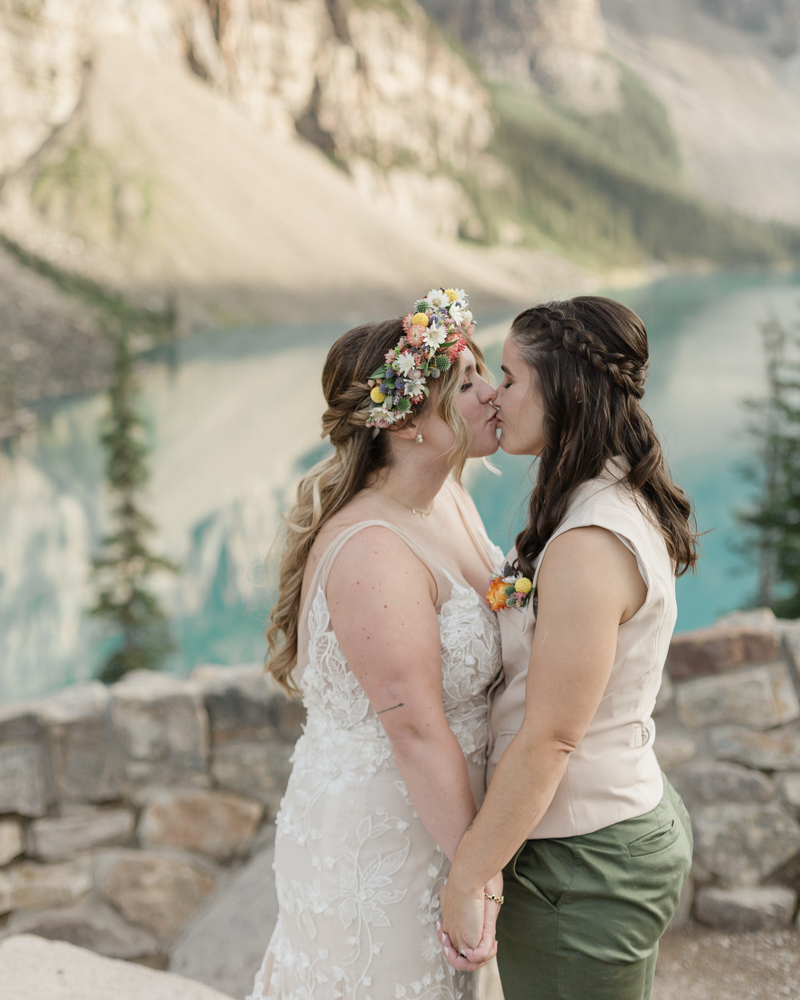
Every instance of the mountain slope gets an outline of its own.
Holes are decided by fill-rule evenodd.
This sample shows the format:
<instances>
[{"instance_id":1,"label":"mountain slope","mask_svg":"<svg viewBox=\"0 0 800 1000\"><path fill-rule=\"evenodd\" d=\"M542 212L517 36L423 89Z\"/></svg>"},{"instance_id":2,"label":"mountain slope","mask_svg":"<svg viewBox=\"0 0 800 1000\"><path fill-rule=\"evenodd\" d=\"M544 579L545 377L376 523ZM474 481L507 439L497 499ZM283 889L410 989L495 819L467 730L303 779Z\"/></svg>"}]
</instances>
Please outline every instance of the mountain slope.
<instances>
[{"instance_id":1,"label":"mountain slope","mask_svg":"<svg viewBox=\"0 0 800 1000\"><path fill-rule=\"evenodd\" d=\"M800 56L797 49L800 32L800 5L763 2L734 4L727 0L672 0L668 5L655 0L603 0L603 12L609 22L610 51L632 67L664 104L679 140L686 176L695 189L706 197L758 218L800 223ZM769 9L785 9L785 21L773 27ZM748 8L754 19L743 17Z\"/></svg>"},{"instance_id":2,"label":"mountain slope","mask_svg":"<svg viewBox=\"0 0 800 1000\"><path fill-rule=\"evenodd\" d=\"M529 299L544 283L540 275L520 280L487 252L441 240L427 225L406 226L397 216L379 213L320 152L296 140L272 137L257 129L224 98L180 69L149 58L133 42L108 38L98 45L80 108L54 141L5 183L5 224L14 236L103 281L138 292L172 288L178 292L181 313L187 321L211 316L218 323L241 323L261 317L276 319L392 314L435 280L456 280L469 287L483 308ZM83 243L83 249L75 255L51 235L66 232Z\"/></svg>"}]
</instances>

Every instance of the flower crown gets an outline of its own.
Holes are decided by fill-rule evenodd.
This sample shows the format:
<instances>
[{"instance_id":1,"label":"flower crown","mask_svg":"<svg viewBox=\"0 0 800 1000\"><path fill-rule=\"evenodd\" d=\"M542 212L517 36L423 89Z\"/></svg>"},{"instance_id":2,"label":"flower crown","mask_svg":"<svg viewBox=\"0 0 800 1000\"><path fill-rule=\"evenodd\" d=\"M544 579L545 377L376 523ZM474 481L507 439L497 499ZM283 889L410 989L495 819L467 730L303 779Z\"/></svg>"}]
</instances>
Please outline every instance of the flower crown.
<instances>
[{"instance_id":1,"label":"flower crown","mask_svg":"<svg viewBox=\"0 0 800 1000\"><path fill-rule=\"evenodd\" d=\"M417 301L413 312L406 315L402 322L404 334L396 346L385 354L385 362L369 379L371 407L366 423L366 427L387 428L404 419L415 405L420 403L429 393L427 382L429 378L438 378L441 373L448 370L460 352L466 347L465 336L472 333L475 327L466 292L459 289L432 289L426 297Z\"/></svg>"}]
</instances>

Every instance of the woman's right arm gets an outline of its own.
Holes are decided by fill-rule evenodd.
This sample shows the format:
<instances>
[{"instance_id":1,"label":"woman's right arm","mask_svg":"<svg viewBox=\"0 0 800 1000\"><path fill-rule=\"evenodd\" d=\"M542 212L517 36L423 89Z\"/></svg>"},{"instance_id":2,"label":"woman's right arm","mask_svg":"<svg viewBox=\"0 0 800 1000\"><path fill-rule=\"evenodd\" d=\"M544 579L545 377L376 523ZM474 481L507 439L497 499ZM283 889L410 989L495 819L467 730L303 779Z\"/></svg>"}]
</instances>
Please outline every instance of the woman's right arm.
<instances>
[{"instance_id":1,"label":"woman's right arm","mask_svg":"<svg viewBox=\"0 0 800 1000\"><path fill-rule=\"evenodd\" d=\"M449 858L453 858L462 835L476 815L477 809L463 753L447 722L443 707L439 624L435 611L436 585L429 571L392 530L376 526L363 529L347 542L333 564L327 584L327 601L335 634L350 667L381 720L392 747L393 754L413 804L427 830Z\"/></svg>"}]
</instances>

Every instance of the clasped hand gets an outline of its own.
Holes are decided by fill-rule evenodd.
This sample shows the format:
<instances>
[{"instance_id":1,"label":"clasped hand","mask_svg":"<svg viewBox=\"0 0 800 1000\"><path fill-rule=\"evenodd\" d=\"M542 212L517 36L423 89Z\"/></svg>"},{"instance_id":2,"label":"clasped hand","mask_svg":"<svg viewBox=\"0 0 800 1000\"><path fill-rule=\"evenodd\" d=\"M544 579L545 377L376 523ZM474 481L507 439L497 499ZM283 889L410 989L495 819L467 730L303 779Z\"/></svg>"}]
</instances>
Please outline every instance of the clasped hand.
<instances>
[{"instance_id":1,"label":"clasped hand","mask_svg":"<svg viewBox=\"0 0 800 1000\"><path fill-rule=\"evenodd\" d=\"M498 903L485 898L484 893L501 896L503 891L503 877L501 872L483 886L463 885L453 875L440 892L442 920L437 926L437 934L448 962L456 969L468 971L476 970L488 962L497 953L497 944L495 936L496 923L500 907Z\"/></svg>"}]
</instances>

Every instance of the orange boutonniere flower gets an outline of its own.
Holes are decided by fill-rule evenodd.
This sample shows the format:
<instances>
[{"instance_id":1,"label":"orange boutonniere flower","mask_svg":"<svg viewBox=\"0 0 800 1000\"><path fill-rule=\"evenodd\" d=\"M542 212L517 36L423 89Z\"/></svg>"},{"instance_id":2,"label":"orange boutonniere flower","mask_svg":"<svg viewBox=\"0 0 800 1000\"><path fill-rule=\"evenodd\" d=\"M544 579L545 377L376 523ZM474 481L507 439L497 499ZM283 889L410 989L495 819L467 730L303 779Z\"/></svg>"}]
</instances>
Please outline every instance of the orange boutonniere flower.
<instances>
[{"instance_id":1,"label":"orange boutonniere flower","mask_svg":"<svg viewBox=\"0 0 800 1000\"><path fill-rule=\"evenodd\" d=\"M489 590L486 595L486 599L492 611L498 611L506 606L506 583L499 577L495 577L490 580Z\"/></svg>"},{"instance_id":2,"label":"orange boutonniere flower","mask_svg":"<svg viewBox=\"0 0 800 1000\"><path fill-rule=\"evenodd\" d=\"M490 579L486 599L491 609L496 612L503 609L509 608L524 609L532 595L536 596L531 580L515 572L511 566L505 565L502 574L497 574Z\"/></svg>"}]
</instances>

